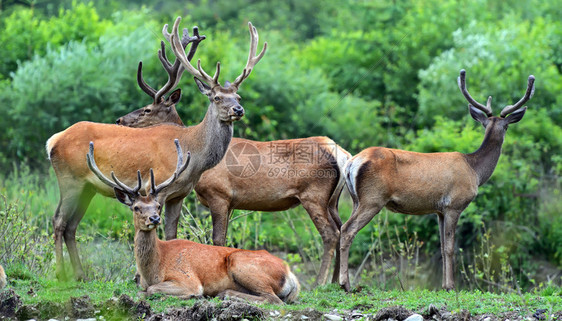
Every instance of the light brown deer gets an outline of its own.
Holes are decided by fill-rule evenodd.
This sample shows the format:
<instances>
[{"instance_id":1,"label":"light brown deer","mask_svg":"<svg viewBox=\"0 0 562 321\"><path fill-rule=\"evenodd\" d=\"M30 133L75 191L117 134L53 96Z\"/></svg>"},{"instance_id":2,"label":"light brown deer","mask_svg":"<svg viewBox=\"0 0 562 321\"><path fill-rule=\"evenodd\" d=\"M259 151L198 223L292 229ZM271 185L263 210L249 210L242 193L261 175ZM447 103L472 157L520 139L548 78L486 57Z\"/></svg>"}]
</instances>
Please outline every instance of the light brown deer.
<instances>
[{"instance_id":1,"label":"light brown deer","mask_svg":"<svg viewBox=\"0 0 562 321\"><path fill-rule=\"evenodd\" d=\"M448 290L454 289L453 265L455 231L459 217L463 211L477 195L479 186L485 183L493 173L501 153L501 149L508 126L521 120L527 107L520 108L531 98L534 92L534 76L529 76L526 94L516 104L505 107L501 112L499 117L492 116L490 96L486 106L475 101L466 90L465 71L461 70L458 84L461 91L469 103L470 115L485 127L485 137L479 149L473 153L467 154L456 152L430 153L419 153L380 147L367 148L352 158L345 166L345 177L354 204L351 218L342 226L340 239L341 245L340 250L341 260L339 284L347 291L351 290L348 275L348 263L349 249L356 234L384 207L394 212L415 215L436 213L438 218L443 264L443 272L442 287Z\"/></svg>"},{"instance_id":2,"label":"light brown deer","mask_svg":"<svg viewBox=\"0 0 562 321\"><path fill-rule=\"evenodd\" d=\"M216 166L203 173L195 188L198 198L202 204L210 209L213 223L213 245L225 246L229 220L233 210L238 209L254 211L283 211L302 204L319 232L323 242L323 254L316 284L326 284L332 259L336 252L340 229L342 224L338 212L338 201L345 183L343 175L343 167L351 155L332 140L326 137L319 137L261 142L233 137L224 159ZM133 127L146 127L169 122L184 126L175 109L157 110L148 117L140 117L142 108L117 119L118 124ZM337 281L339 262L337 258L333 281ZM251 171L243 173L243 169Z\"/></svg>"},{"instance_id":3,"label":"light brown deer","mask_svg":"<svg viewBox=\"0 0 562 321\"><path fill-rule=\"evenodd\" d=\"M89 167L98 178L113 189L118 200L133 210L135 231L134 248L137 269L140 275L140 283L146 294L162 293L187 298L206 296L233 297L258 302L266 302L276 304L294 301L299 293L299 282L286 263L264 250L258 251L251 251L224 247L205 245L186 240L162 241L158 239L156 228L160 221L162 198L158 195L165 191L181 174L188 167L190 155L183 163L183 153L177 139L175 142L178 156L176 170L172 176L156 187L153 172L150 168L150 192L145 195L141 195L142 180L140 171L137 172L138 178L137 186L133 189L124 184L111 172L113 182L100 171L95 162L93 141L91 142L87 159Z\"/></svg>"},{"instance_id":4,"label":"light brown deer","mask_svg":"<svg viewBox=\"0 0 562 321\"><path fill-rule=\"evenodd\" d=\"M58 277L64 277L63 254L62 239L66 243L76 279L83 279L83 271L76 246L75 235L76 229L86 210L93 196L97 193L114 198L114 193L107 185L102 183L89 171L83 155L88 141L94 141L98 147L98 163L103 171L110 168L128 184L136 180L136 169L140 170L142 175L147 175L150 168L154 169L158 177L169 176L174 170L174 164L168 155L173 152L169 146L161 143L178 137L181 147L191 151L191 167L160 195L165 200L166 216L165 234L167 239L174 239L177 234L177 225L180 214L183 198L189 194L204 171L215 166L223 157L232 137L233 122L243 118L244 110L239 101L238 88L265 53L266 45L261 53L256 56L258 37L256 29L249 23L251 39L249 57L242 74L230 86L222 87L218 81L220 64L218 62L214 77L209 76L201 67L200 60L196 68L189 63L179 38L178 30L180 17L174 23L173 31L169 38L174 53L186 70L193 75L201 92L209 98L210 103L205 117L201 123L190 127L183 127L171 124L146 128L132 128L114 125L85 122L80 122L53 136L47 141L47 153L57 176L61 197L53 219L57 267L56 272Z\"/></svg>"}]
</instances>

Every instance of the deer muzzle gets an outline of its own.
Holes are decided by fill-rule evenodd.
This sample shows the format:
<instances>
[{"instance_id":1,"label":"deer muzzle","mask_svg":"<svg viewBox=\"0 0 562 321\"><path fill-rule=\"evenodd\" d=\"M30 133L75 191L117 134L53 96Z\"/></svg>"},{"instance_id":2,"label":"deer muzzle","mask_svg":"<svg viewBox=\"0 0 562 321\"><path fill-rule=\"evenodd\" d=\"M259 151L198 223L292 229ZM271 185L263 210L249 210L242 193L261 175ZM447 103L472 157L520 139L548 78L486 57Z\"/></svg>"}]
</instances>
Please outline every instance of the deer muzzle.
<instances>
[{"instance_id":1,"label":"deer muzzle","mask_svg":"<svg viewBox=\"0 0 562 321\"><path fill-rule=\"evenodd\" d=\"M243 107L239 105L235 105L237 106L232 107L229 114L231 115L229 115L231 119L232 120L239 120L244 116L245 112Z\"/></svg>"}]
</instances>

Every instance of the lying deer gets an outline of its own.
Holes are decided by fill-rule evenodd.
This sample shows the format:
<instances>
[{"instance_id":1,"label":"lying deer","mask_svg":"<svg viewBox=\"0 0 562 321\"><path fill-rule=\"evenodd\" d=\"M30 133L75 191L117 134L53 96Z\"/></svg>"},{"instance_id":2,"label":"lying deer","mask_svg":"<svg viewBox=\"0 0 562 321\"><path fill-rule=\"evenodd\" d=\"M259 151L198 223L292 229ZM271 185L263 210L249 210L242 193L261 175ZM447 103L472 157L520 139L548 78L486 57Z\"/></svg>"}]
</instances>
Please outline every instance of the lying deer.
<instances>
[{"instance_id":1,"label":"lying deer","mask_svg":"<svg viewBox=\"0 0 562 321\"><path fill-rule=\"evenodd\" d=\"M443 263L443 272L442 287L448 290L454 289L453 265L455 231L459 217L463 211L477 195L479 187L490 178L500 157L501 149L508 126L521 120L525 113L527 107L522 107L534 94L534 76L529 76L527 90L523 98L513 105L505 107L498 118L492 115L490 96L485 107L471 97L466 88L465 71L461 69L458 81L459 88L469 103L469 111L471 116L485 127L485 134L483 142L479 149L473 153L467 154L456 152L432 153L419 153L380 147L367 148L352 158L345 166L345 178L353 200L353 210L350 219L341 227L341 259L339 284L347 291L351 290L348 274L348 263L349 249L356 234L384 207L394 212L415 215L437 213Z\"/></svg>"},{"instance_id":2,"label":"lying deer","mask_svg":"<svg viewBox=\"0 0 562 321\"><path fill-rule=\"evenodd\" d=\"M213 245L225 246L229 220L233 209L256 211L283 211L302 204L321 236L323 243L323 254L316 282L323 285L327 281L330 265L336 252L340 229L342 224L338 211L338 201L345 183L343 175L343 167L351 155L332 140L326 137L314 137L264 142L255 141L233 137L226 153L226 157L216 166L203 173L195 188L198 198L202 204L210 209L213 223ZM142 128L169 122L184 126L176 110L156 105L148 116L141 108L117 119L117 123L124 126ZM252 169L251 173L237 173L235 166L239 168ZM333 275L335 283L339 274L337 265Z\"/></svg>"},{"instance_id":3,"label":"lying deer","mask_svg":"<svg viewBox=\"0 0 562 321\"><path fill-rule=\"evenodd\" d=\"M174 23L172 34L168 34L166 25L163 32L171 44L173 52L185 70L194 76L201 93L207 96L210 102L206 115L202 122L194 126L184 127L170 124L146 128L130 128L121 126L88 122L79 122L65 130L52 136L46 143L47 154L58 179L60 194L60 200L53 219L56 257L56 272L58 277L64 277L63 256L63 236L67 247L72 265L77 279L83 279L83 272L75 240L76 230L93 196L97 193L114 198L114 191L93 176L83 158L88 142L95 141L98 148L99 164L103 170L113 169L128 184L136 180L136 169L140 170L143 175L147 175L150 168L154 169L158 177L169 176L174 170L173 160L168 157L173 151L164 142L177 137L182 147L191 151L191 167L160 195L166 207L166 221L165 232L167 240L175 238L183 200L191 191L203 172L213 167L224 157L233 134L233 123L244 116L244 110L239 101L238 89L265 53L266 45L260 54L256 55L258 39L257 30L249 23L251 38L249 56L243 72L234 82L223 87L219 82L220 66L218 62L214 77L210 76L203 70L199 60L197 67L193 67L188 60L178 32L180 17ZM179 81L169 79L170 84Z\"/></svg>"},{"instance_id":4,"label":"lying deer","mask_svg":"<svg viewBox=\"0 0 562 321\"><path fill-rule=\"evenodd\" d=\"M112 181L105 176L96 165L94 155L94 143L90 141L90 147L87 156L87 163L92 172L103 182L113 189L117 199L133 211L135 232L134 249L137 268L140 275L140 283L147 295L160 293L187 298L206 296L233 297L258 302L278 304L295 301L299 291L299 282L286 263L265 250L253 251L199 244L188 240L180 240L162 241L158 239L156 228L160 221L162 198L159 194L166 190L181 174L188 166L190 159L189 152L184 163L179 141L175 141L178 156L176 170L172 176L156 187L153 170L150 168L150 192L142 196L140 190L143 185L140 171L137 172L137 186L132 188L123 183L111 171Z\"/></svg>"}]
</instances>

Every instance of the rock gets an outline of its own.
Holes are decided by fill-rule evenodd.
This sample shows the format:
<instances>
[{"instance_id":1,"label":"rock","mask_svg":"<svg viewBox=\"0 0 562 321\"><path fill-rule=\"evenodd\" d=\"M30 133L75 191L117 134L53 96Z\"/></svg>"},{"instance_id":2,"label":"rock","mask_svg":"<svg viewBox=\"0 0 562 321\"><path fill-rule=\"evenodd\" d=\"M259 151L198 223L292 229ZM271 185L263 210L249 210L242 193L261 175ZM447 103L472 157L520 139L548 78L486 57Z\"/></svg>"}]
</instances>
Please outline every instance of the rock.
<instances>
[{"instance_id":1,"label":"rock","mask_svg":"<svg viewBox=\"0 0 562 321\"><path fill-rule=\"evenodd\" d=\"M0 293L0 318L12 318L16 316L16 311L21 307L22 303L19 296L15 292L13 289L10 289Z\"/></svg>"},{"instance_id":2,"label":"rock","mask_svg":"<svg viewBox=\"0 0 562 321\"><path fill-rule=\"evenodd\" d=\"M330 314L325 314L323 315L326 320L335 321L341 321L344 319L341 317L336 315Z\"/></svg>"},{"instance_id":3,"label":"rock","mask_svg":"<svg viewBox=\"0 0 562 321\"><path fill-rule=\"evenodd\" d=\"M85 295L81 297L71 297L67 305L67 309L70 311L70 315L75 318L89 318L94 317L94 312L95 310L89 296Z\"/></svg>"},{"instance_id":4,"label":"rock","mask_svg":"<svg viewBox=\"0 0 562 321\"><path fill-rule=\"evenodd\" d=\"M310 318L308 316L304 315L302 315L300 319L303 320L307 320Z\"/></svg>"},{"instance_id":5,"label":"rock","mask_svg":"<svg viewBox=\"0 0 562 321\"><path fill-rule=\"evenodd\" d=\"M428 314L430 317L436 315L440 316L440 314L439 310L435 305L431 304L430 304L428 308Z\"/></svg>"},{"instance_id":6,"label":"rock","mask_svg":"<svg viewBox=\"0 0 562 321\"><path fill-rule=\"evenodd\" d=\"M418 314L414 314L410 316L403 321L424 321L423 316L422 316Z\"/></svg>"},{"instance_id":7,"label":"rock","mask_svg":"<svg viewBox=\"0 0 562 321\"><path fill-rule=\"evenodd\" d=\"M482 321L490 321L491 319L491 317L486 317L481 320Z\"/></svg>"},{"instance_id":8,"label":"rock","mask_svg":"<svg viewBox=\"0 0 562 321\"><path fill-rule=\"evenodd\" d=\"M143 300L136 305L135 313L137 317L137 318L141 318L144 319L150 316L151 314L151 308L148 302L147 302Z\"/></svg>"},{"instance_id":9,"label":"rock","mask_svg":"<svg viewBox=\"0 0 562 321\"><path fill-rule=\"evenodd\" d=\"M398 306L399 307L394 307L384 308L378 311L374 318L375 321L379 321L391 319L394 319L398 321L402 321L409 317L409 316L413 314L413 312L406 309L402 307Z\"/></svg>"},{"instance_id":10,"label":"rock","mask_svg":"<svg viewBox=\"0 0 562 321\"><path fill-rule=\"evenodd\" d=\"M29 320L34 319L39 317L39 310L33 305L24 305L19 309L17 310L16 315L19 320Z\"/></svg>"}]
</instances>

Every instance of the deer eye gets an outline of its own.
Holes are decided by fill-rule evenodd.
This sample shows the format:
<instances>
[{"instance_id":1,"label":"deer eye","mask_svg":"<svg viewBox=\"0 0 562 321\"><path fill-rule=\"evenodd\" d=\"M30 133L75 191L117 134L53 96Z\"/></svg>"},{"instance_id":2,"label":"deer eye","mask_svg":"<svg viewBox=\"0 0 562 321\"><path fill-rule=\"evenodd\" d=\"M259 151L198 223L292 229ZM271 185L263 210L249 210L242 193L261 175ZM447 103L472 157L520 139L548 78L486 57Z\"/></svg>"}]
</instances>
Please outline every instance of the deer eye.
<instances>
[{"instance_id":1,"label":"deer eye","mask_svg":"<svg viewBox=\"0 0 562 321\"><path fill-rule=\"evenodd\" d=\"M145 111L145 113L151 113L151 109L147 108L143 111Z\"/></svg>"},{"instance_id":2,"label":"deer eye","mask_svg":"<svg viewBox=\"0 0 562 321\"><path fill-rule=\"evenodd\" d=\"M161 205L158 205L157 209L160 211L161 209Z\"/></svg>"},{"instance_id":3,"label":"deer eye","mask_svg":"<svg viewBox=\"0 0 562 321\"><path fill-rule=\"evenodd\" d=\"M135 211L139 211L139 207L138 206L134 206L133 210Z\"/></svg>"},{"instance_id":4,"label":"deer eye","mask_svg":"<svg viewBox=\"0 0 562 321\"><path fill-rule=\"evenodd\" d=\"M214 99L216 101L220 101L221 99L221 97L217 96L215 96Z\"/></svg>"}]
</instances>

